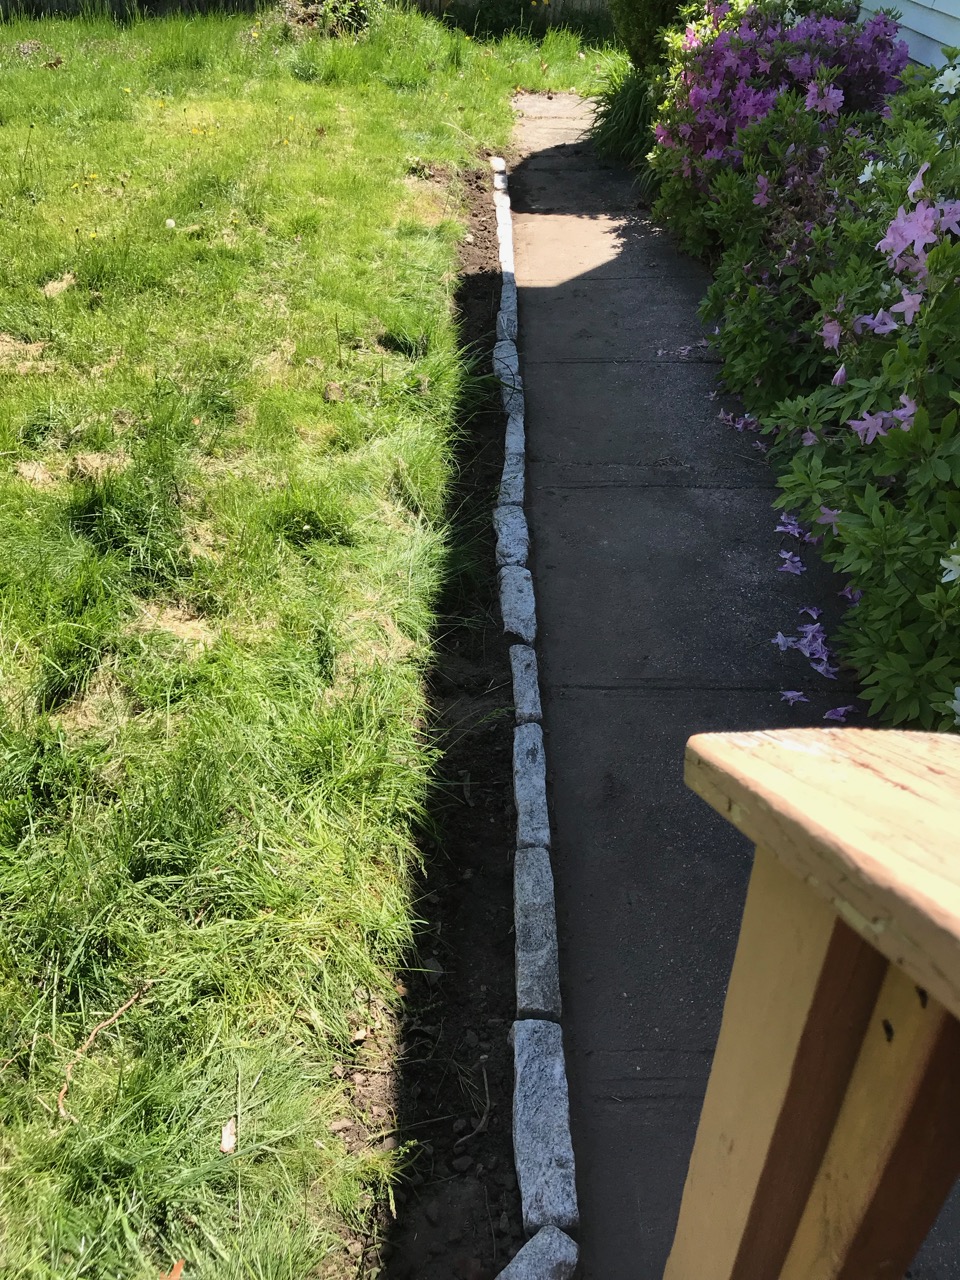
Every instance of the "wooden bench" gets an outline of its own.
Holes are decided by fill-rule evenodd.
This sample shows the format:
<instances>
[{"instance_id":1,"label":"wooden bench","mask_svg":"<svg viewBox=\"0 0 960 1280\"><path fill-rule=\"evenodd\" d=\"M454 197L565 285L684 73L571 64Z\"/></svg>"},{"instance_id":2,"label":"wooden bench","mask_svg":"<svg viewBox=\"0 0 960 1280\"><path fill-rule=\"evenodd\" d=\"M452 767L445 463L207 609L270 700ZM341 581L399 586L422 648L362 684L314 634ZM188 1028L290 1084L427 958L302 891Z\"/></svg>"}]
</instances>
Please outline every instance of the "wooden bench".
<instances>
[{"instance_id":1,"label":"wooden bench","mask_svg":"<svg viewBox=\"0 0 960 1280\"><path fill-rule=\"evenodd\" d=\"M838 728L701 735L689 740L686 764L687 784L753 841L756 854L719 1037L665 1280L894 1280L904 1275L960 1171L960 737Z\"/></svg>"}]
</instances>

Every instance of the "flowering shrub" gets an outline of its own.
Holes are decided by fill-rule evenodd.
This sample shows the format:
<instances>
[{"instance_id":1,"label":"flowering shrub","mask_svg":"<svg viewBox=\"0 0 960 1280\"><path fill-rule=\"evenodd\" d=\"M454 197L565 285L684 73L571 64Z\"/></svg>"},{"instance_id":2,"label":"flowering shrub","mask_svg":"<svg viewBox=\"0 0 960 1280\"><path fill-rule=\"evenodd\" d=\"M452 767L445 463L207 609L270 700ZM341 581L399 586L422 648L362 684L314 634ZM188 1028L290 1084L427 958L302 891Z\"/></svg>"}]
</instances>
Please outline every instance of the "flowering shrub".
<instances>
[{"instance_id":1,"label":"flowering shrub","mask_svg":"<svg viewBox=\"0 0 960 1280\"><path fill-rule=\"evenodd\" d=\"M798 344L820 350L828 364L817 386L769 410L764 421L785 469L780 481L785 505L823 526L823 557L855 582L862 595L838 637L847 657L860 673L872 707L894 722L946 728L955 722L960 674L960 292L960 164L956 149L960 139L960 73L951 66L944 73L922 72L892 104L891 117L875 135L856 139L861 165L852 192L830 233L834 267L807 280L806 291L815 309Z\"/></svg>"},{"instance_id":2,"label":"flowering shrub","mask_svg":"<svg viewBox=\"0 0 960 1280\"><path fill-rule=\"evenodd\" d=\"M865 24L855 22L857 7L841 1L796 19L789 7L777 0L737 7L709 2L704 17L690 22L670 39L671 65L664 79L667 96L654 131L658 145L651 159L662 184L657 213L666 214L688 246L700 251L714 241L707 214L712 180L720 173L742 169L745 155L739 132L766 118L785 95L793 95L824 133L833 128L839 115L881 111L886 96L895 91L908 57L906 46L896 39L897 23L880 13ZM764 201L765 189L761 184L756 194Z\"/></svg>"},{"instance_id":3,"label":"flowering shrub","mask_svg":"<svg viewBox=\"0 0 960 1280\"><path fill-rule=\"evenodd\" d=\"M820 677L835 678L837 653L859 673L871 709L892 723L944 729L960 722L960 155L960 69L907 69L892 21L880 16L861 26L838 14L787 19L754 5L739 16L716 8L675 37L676 58L653 161L664 179L659 211L693 247L710 248L718 267L702 313L716 325L726 384L744 397L746 414L731 424L754 432L779 472L781 524L789 549L781 551L781 572L802 573L805 544L816 541L823 559L845 576L848 611L830 649L816 617L773 642L803 655ZM783 694L791 704L806 698L801 689Z\"/></svg>"}]
</instances>

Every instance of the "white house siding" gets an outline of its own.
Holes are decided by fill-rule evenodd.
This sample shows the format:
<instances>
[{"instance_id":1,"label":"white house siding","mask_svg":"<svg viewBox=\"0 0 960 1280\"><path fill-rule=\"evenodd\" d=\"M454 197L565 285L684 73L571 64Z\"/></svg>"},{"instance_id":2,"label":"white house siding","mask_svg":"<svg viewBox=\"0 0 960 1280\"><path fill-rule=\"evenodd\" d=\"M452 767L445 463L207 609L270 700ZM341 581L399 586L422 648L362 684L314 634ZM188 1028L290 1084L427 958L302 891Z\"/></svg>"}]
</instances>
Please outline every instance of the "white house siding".
<instances>
[{"instance_id":1,"label":"white house siding","mask_svg":"<svg viewBox=\"0 0 960 1280\"><path fill-rule=\"evenodd\" d=\"M863 14L876 11L879 7L894 8L901 13L901 33L908 45L912 58L918 62L930 65L940 65L945 61L940 46L960 48L960 0L933 0L933 4L921 0L891 0L890 4L864 3L862 7Z\"/></svg>"}]
</instances>

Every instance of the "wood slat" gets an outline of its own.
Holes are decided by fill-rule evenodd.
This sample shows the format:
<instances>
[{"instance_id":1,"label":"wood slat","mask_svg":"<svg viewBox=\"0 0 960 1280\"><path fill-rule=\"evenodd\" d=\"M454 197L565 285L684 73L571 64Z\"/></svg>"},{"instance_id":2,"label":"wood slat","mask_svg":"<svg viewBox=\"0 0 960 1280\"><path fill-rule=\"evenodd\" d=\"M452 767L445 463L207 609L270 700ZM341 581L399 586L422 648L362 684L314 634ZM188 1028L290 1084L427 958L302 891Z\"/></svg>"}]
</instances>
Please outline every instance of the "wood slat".
<instances>
[{"instance_id":1,"label":"wood slat","mask_svg":"<svg viewBox=\"0 0 960 1280\"><path fill-rule=\"evenodd\" d=\"M890 966L828 1148L779 1280L862 1280L867 1277L897 1280L904 1275L960 1172L960 1109L956 1104L957 1083L960 1078L960 1025L934 1000L922 996L906 975Z\"/></svg>"},{"instance_id":2,"label":"wood slat","mask_svg":"<svg viewBox=\"0 0 960 1280\"><path fill-rule=\"evenodd\" d=\"M769 851L758 848L720 1034L665 1280L769 1280L780 1273L832 1131L886 967L883 959L837 918L826 902L799 884Z\"/></svg>"},{"instance_id":3,"label":"wood slat","mask_svg":"<svg viewBox=\"0 0 960 1280\"><path fill-rule=\"evenodd\" d=\"M687 744L686 783L757 844L771 848L784 865L826 899L849 925L956 1016L960 1016L960 738L945 735L869 730L801 729L698 735Z\"/></svg>"}]
</instances>

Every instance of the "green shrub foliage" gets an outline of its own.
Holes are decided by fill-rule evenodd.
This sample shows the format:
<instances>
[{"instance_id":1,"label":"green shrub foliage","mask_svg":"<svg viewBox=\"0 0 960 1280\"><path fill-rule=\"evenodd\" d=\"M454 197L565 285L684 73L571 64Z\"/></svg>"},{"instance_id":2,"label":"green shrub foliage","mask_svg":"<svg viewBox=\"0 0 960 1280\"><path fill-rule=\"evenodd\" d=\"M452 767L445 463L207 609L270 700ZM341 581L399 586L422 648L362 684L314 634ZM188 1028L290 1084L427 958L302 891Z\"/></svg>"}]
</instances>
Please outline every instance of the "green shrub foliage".
<instances>
[{"instance_id":1,"label":"green shrub foliage","mask_svg":"<svg viewBox=\"0 0 960 1280\"><path fill-rule=\"evenodd\" d=\"M626 48L635 67L639 69L655 65L664 60L664 49L660 32L675 21L679 8L679 0L610 0L610 8L617 33Z\"/></svg>"},{"instance_id":2,"label":"green shrub foliage","mask_svg":"<svg viewBox=\"0 0 960 1280\"><path fill-rule=\"evenodd\" d=\"M746 413L731 425L755 432L778 472L783 530L798 540L785 561L790 572L803 572L804 542L817 541L823 559L843 576L848 609L835 641L837 654L858 674L871 711L890 724L945 730L960 722L960 294L960 69L952 61L940 71L904 66L887 18L823 25L781 14L777 40L795 44L797 26L806 34L785 75L776 63L781 49L761 50L754 77L727 84L711 79L708 125L718 136L731 116L734 92L745 114L760 101L764 109L698 150L695 64L707 62L701 47L725 31L743 33L761 11L754 7L714 21L716 10L676 40L653 160L663 182L659 211L689 246L711 256L717 271L703 308L723 357L725 383L743 397ZM835 658L818 639L778 637L803 653L820 676L836 677ZM857 52L860 74L849 56L836 57L838 48ZM731 58L738 57L736 36L726 43Z\"/></svg>"}]
</instances>

